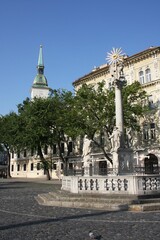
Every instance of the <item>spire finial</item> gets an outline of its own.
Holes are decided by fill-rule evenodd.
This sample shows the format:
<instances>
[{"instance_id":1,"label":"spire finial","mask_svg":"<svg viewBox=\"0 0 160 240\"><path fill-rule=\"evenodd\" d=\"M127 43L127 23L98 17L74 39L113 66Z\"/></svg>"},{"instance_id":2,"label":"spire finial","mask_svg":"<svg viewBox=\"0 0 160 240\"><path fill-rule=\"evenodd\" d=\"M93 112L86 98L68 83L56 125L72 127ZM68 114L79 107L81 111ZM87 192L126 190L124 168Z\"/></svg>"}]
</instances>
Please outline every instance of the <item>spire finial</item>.
<instances>
[{"instance_id":1,"label":"spire finial","mask_svg":"<svg viewBox=\"0 0 160 240\"><path fill-rule=\"evenodd\" d=\"M44 72L44 67L43 58L42 45L40 45L39 55L38 60L38 64L37 68L38 70L38 74L43 74Z\"/></svg>"},{"instance_id":2,"label":"spire finial","mask_svg":"<svg viewBox=\"0 0 160 240\"><path fill-rule=\"evenodd\" d=\"M39 55L38 62L38 66L44 66L43 59L42 46L41 44L40 46Z\"/></svg>"}]
</instances>

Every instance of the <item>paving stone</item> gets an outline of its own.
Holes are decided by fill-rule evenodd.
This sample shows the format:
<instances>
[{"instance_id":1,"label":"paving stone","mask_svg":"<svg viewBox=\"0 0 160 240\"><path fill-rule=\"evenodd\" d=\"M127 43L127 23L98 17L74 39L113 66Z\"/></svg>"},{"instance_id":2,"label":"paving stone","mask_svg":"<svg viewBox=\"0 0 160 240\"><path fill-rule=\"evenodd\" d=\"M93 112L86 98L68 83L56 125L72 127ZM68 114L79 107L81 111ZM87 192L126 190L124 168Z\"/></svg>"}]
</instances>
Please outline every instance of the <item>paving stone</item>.
<instances>
[{"instance_id":1,"label":"paving stone","mask_svg":"<svg viewBox=\"0 0 160 240\"><path fill-rule=\"evenodd\" d=\"M39 205L35 198L39 194L45 194L56 191L60 188L60 184L57 182L33 181L25 181L21 179L17 180L12 179L10 180L0 179L0 240L76 240L89 240L89 230L93 231L97 239L106 240L110 239L121 240L131 239L134 240L160 240L160 232L159 228L160 224L160 212L140 212L118 211L110 211L89 209L69 208Z\"/></svg>"}]
</instances>

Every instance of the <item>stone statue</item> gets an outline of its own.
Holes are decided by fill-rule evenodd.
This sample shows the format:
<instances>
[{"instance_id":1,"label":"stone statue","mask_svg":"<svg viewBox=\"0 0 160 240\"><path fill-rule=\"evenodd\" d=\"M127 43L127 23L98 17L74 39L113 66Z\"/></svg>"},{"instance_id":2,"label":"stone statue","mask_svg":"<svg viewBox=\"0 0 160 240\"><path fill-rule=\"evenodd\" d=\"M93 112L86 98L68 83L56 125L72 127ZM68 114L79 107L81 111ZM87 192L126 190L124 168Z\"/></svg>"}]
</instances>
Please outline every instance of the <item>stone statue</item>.
<instances>
[{"instance_id":1,"label":"stone statue","mask_svg":"<svg viewBox=\"0 0 160 240\"><path fill-rule=\"evenodd\" d=\"M118 78L119 78L124 75L123 70L123 63L120 63L118 66Z\"/></svg>"},{"instance_id":2,"label":"stone statue","mask_svg":"<svg viewBox=\"0 0 160 240\"><path fill-rule=\"evenodd\" d=\"M91 148L91 144L92 140L89 140L87 137L87 135L84 136L83 145L83 151L82 155L83 159L84 166L83 164L84 170L84 174L85 176L89 176L89 168L91 160L90 158Z\"/></svg>"},{"instance_id":3,"label":"stone statue","mask_svg":"<svg viewBox=\"0 0 160 240\"><path fill-rule=\"evenodd\" d=\"M126 137L127 143L127 147L131 147L132 145L132 133L131 129L132 131L131 127L129 128L127 128L126 131Z\"/></svg>"},{"instance_id":4,"label":"stone statue","mask_svg":"<svg viewBox=\"0 0 160 240\"><path fill-rule=\"evenodd\" d=\"M91 153L91 144L92 140L89 140L87 137L87 135L84 136L83 145L83 150L82 157L84 158Z\"/></svg>"},{"instance_id":5,"label":"stone statue","mask_svg":"<svg viewBox=\"0 0 160 240\"><path fill-rule=\"evenodd\" d=\"M111 141L112 150L115 151L120 147L120 140L121 134L117 127L114 127L113 131L109 138Z\"/></svg>"}]
</instances>

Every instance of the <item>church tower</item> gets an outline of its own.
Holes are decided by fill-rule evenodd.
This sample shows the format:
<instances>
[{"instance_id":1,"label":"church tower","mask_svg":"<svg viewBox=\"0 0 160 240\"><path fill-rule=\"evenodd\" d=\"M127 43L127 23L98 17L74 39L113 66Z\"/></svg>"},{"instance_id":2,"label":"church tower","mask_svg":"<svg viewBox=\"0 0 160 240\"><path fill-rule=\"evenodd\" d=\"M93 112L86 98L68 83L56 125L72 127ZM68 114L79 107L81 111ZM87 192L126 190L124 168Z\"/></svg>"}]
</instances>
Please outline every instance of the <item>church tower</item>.
<instances>
[{"instance_id":1,"label":"church tower","mask_svg":"<svg viewBox=\"0 0 160 240\"><path fill-rule=\"evenodd\" d=\"M40 47L38 61L37 70L37 74L33 82L33 84L31 90L31 99L36 98L34 97L39 98L47 98L49 96L49 92L50 88L48 86L47 80L45 76L44 75L44 66L43 59L42 44Z\"/></svg>"}]
</instances>

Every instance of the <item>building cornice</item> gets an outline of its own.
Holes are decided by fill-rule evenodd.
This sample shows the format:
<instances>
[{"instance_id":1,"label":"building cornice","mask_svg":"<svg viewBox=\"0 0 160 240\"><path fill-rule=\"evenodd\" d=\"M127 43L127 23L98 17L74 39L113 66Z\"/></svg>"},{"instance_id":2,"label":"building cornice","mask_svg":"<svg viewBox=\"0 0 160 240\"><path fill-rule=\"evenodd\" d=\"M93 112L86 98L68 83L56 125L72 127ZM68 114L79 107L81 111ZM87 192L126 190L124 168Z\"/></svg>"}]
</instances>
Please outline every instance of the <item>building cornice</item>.
<instances>
[{"instance_id":1,"label":"building cornice","mask_svg":"<svg viewBox=\"0 0 160 240\"><path fill-rule=\"evenodd\" d=\"M146 90L146 87L153 86L158 84L159 86L160 82L160 79L159 79L152 81L141 85L143 89L144 87Z\"/></svg>"},{"instance_id":2,"label":"building cornice","mask_svg":"<svg viewBox=\"0 0 160 240\"><path fill-rule=\"evenodd\" d=\"M107 63L106 65L98 67L93 70L89 73L78 79L73 82L73 86L76 87L83 84L95 79L96 79L109 73L109 66ZM127 66L146 59L155 55L158 53L160 53L160 47L151 47L147 49L131 56L124 59L124 66Z\"/></svg>"}]
</instances>

